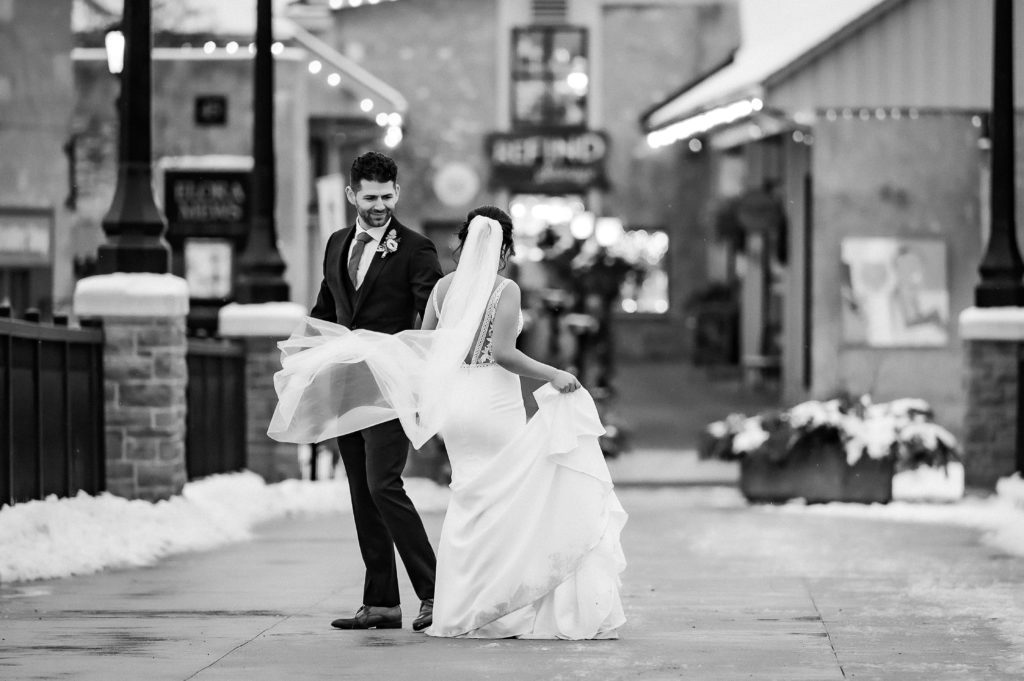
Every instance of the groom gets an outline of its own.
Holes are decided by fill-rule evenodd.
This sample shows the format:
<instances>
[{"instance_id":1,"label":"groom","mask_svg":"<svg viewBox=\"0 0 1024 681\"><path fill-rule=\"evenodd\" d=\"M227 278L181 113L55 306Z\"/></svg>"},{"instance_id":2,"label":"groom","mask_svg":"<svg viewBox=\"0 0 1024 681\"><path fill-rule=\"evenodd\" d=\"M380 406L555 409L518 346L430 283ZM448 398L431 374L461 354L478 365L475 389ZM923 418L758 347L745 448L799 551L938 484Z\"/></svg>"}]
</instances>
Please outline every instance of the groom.
<instances>
[{"instance_id":1,"label":"groom","mask_svg":"<svg viewBox=\"0 0 1024 681\"><path fill-rule=\"evenodd\" d=\"M392 334L415 327L417 315L422 318L429 294L442 273L434 244L427 238L401 224L392 214L399 197L396 162L389 157L373 151L354 159L345 196L358 213L355 225L335 231L327 241L322 286L310 316L349 327ZM418 631L431 625L436 560L419 515L404 490L402 476L410 445L397 419L337 438L348 479L358 540L365 568L363 603L353 617L333 620L332 626L340 629L401 628L402 620L395 554L396 547L422 605L412 627Z\"/></svg>"}]
</instances>

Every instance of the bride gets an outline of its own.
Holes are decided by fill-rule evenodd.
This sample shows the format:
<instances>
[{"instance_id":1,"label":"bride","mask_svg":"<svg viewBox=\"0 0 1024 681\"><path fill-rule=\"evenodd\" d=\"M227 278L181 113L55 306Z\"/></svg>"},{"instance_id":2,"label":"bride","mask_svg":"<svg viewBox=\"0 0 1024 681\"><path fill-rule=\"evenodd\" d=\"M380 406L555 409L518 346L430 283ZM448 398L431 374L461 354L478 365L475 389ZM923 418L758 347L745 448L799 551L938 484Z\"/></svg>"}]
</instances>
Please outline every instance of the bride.
<instances>
[{"instance_id":1,"label":"bride","mask_svg":"<svg viewBox=\"0 0 1024 681\"><path fill-rule=\"evenodd\" d=\"M461 253L456 271L440 280L431 294L422 329L388 335L307 319L306 328L282 343L282 370L274 376L279 402L268 432L275 440L312 443L397 417L415 448L439 432L445 443L452 469L451 495L439 542L433 620L426 632L431 637L613 639L625 621L619 594L619 576L626 565L618 537L627 517L616 497L597 439L604 432L591 397L571 374L532 359L514 347L522 325L519 286L497 273L514 251L511 218L498 208L486 206L472 210L459 234ZM520 385L520 375L549 381L534 393L539 411L527 422Z\"/></svg>"}]
</instances>

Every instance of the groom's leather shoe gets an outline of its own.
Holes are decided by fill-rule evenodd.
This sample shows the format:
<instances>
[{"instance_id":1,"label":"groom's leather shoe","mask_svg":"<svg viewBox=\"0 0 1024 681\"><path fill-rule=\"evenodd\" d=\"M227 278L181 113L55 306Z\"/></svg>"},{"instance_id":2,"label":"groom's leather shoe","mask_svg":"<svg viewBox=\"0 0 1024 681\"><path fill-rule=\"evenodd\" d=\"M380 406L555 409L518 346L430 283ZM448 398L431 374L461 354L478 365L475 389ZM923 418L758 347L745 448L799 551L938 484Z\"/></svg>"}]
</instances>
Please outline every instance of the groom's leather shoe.
<instances>
[{"instance_id":1,"label":"groom's leather shoe","mask_svg":"<svg viewBox=\"0 0 1024 681\"><path fill-rule=\"evenodd\" d=\"M433 598L422 600L421 603L420 610L418 615L413 621L412 626L415 631L420 631L428 627L432 624Z\"/></svg>"},{"instance_id":2,"label":"groom's leather shoe","mask_svg":"<svg viewBox=\"0 0 1024 681\"><path fill-rule=\"evenodd\" d=\"M331 622L332 627L345 630L366 629L399 629L402 625L402 618L400 606L389 607L371 606L362 605L352 618L340 618Z\"/></svg>"}]
</instances>

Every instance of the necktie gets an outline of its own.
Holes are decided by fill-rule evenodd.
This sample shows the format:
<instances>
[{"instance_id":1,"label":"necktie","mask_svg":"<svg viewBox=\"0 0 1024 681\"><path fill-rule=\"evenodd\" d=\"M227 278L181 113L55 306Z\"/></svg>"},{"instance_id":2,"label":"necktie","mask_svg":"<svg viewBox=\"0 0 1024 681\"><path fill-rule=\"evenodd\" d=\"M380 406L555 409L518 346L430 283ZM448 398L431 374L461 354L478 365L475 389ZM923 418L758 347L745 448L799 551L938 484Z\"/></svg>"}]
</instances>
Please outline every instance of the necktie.
<instances>
[{"instance_id":1,"label":"necktie","mask_svg":"<svg viewBox=\"0 0 1024 681\"><path fill-rule=\"evenodd\" d=\"M358 288L358 281L357 279L359 266L366 243L373 239L368 233L360 231L356 236L351 251L348 263L348 272L354 288Z\"/></svg>"}]
</instances>

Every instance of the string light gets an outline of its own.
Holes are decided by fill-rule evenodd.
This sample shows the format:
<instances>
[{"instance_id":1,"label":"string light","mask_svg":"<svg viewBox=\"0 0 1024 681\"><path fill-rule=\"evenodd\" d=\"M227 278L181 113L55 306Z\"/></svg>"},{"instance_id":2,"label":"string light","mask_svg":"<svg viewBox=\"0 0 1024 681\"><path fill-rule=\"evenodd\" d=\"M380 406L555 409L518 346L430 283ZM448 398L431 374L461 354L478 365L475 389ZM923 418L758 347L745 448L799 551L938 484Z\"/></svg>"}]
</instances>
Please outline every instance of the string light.
<instances>
[{"instance_id":1,"label":"string light","mask_svg":"<svg viewBox=\"0 0 1024 681\"><path fill-rule=\"evenodd\" d=\"M383 112L377 114L375 120L378 125L382 127L388 125L388 114Z\"/></svg>"},{"instance_id":2,"label":"string light","mask_svg":"<svg viewBox=\"0 0 1024 681\"><path fill-rule=\"evenodd\" d=\"M322 63L318 60L314 60L309 63L308 68L309 72L314 75L319 73L322 69Z\"/></svg>"},{"instance_id":3,"label":"string light","mask_svg":"<svg viewBox=\"0 0 1024 681\"><path fill-rule=\"evenodd\" d=\"M337 87L341 82L341 75L335 72L330 74L327 78L327 83L332 87Z\"/></svg>"},{"instance_id":4,"label":"string light","mask_svg":"<svg viewBox=\"0 0 1024 681\"><path fill-rule=\"evenodd\" d=\"M370 112L374 107L374 103L372 99L368 98L363 98L360 103L360 107L363 112Z\"/></svg>"},{"instance_id":5,"label":"string light","mask_svg":"<svg viewBox=\"0 0 1024 681\"><path fill-rule=\"evenodd\" d=\"M390 148L393 148L401 142L403 135L401 128L397 126L389 126L386 135L385 133L384 144Z\"/></svg>"},{"instance_id":6,"label":"string light","mask_svg":"<svg viewBox=\"0 0 1024 681\"><path fill-rule=\"evenodd\" d=\"M284 50L284 44L280 42L274 42L271 47L272 54L276 55L280 55Z\"/></svg>"},{"instance_id":7,"label":"string light","mask_svg":"<svg viewBox=\"0 0 1024 681\"><path fill-rule=\"evenodd\" d=\"M650 132L647 136L647 143L652 148L657 148L671 144L677 141L699 135L717 126L727 124L741 119L763 108L763 102L757 98L749 100L741 100L697 114L660 129Z\"/></svg>"},{"instance_id":8,"label":"string light","mask_svg":"<svg viewBox=\"0 0 1024 681\"><path fill-rule=\"evenodd\" d=\"M239 48L239 44L234 41L230 41L225 45L225 49L228 54L234 54Z\"/></svg>"},{"instance_id":9,"label":"string light","mask_svg":"<svg viewBox=\"0 0 1024 681\"><path fill-rule=\"evenodd\" d=\"M216 47L216 43L212 41L208 41L204 44L203 49L204 53L211 54L215 51Z\"/></svg>"}]
</instances>

